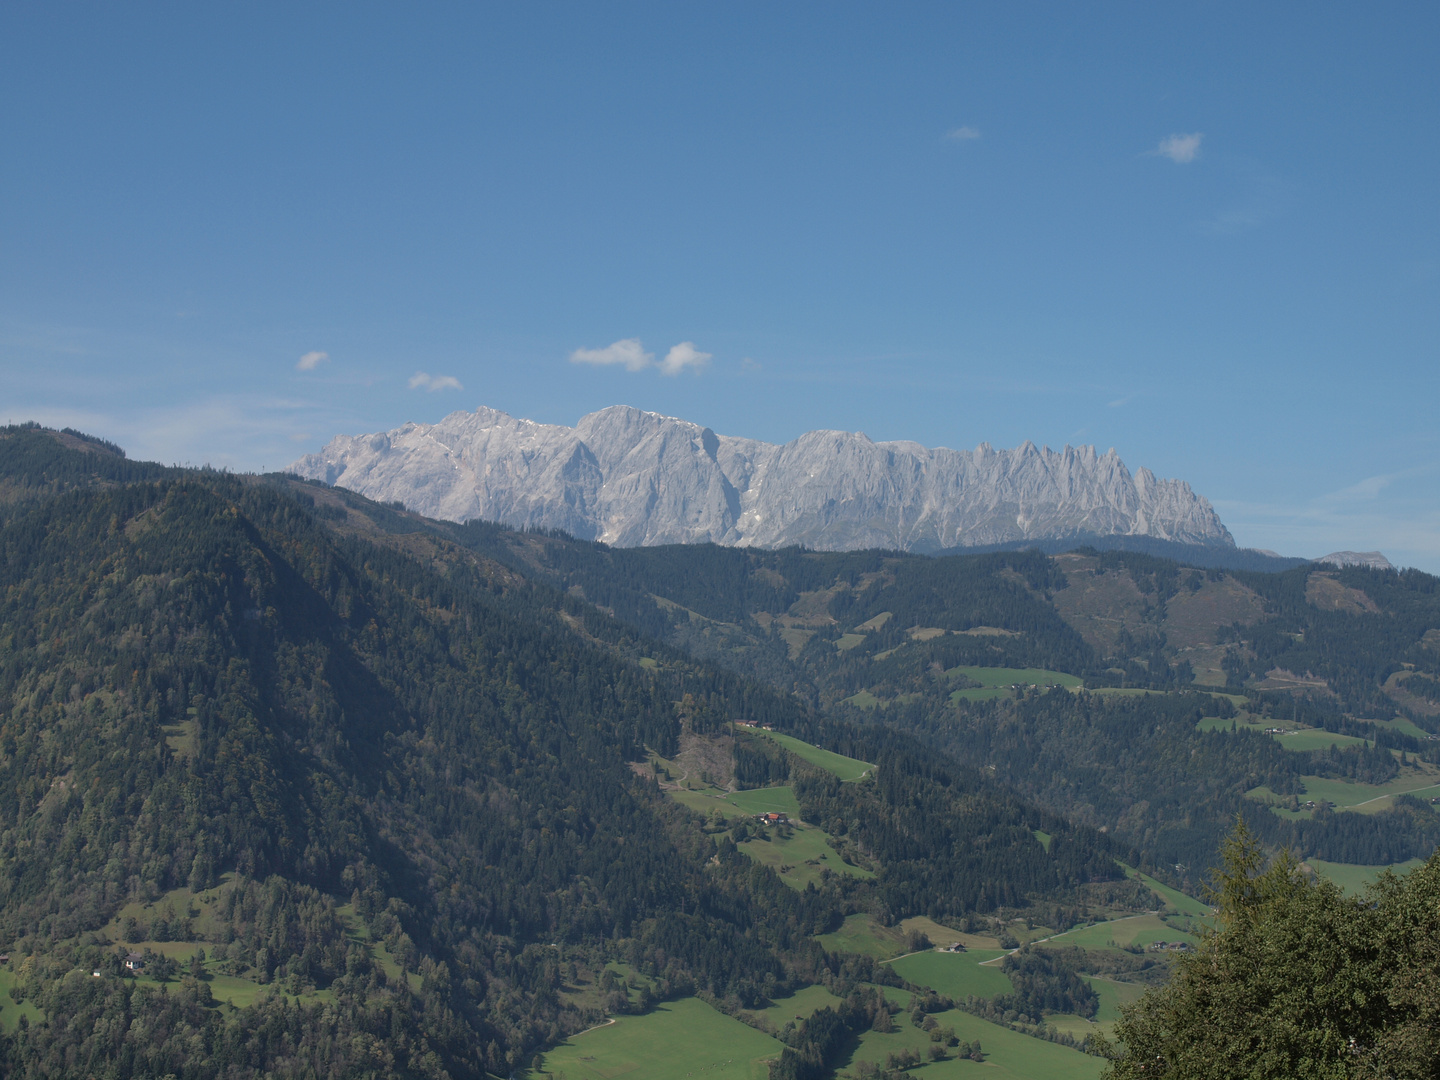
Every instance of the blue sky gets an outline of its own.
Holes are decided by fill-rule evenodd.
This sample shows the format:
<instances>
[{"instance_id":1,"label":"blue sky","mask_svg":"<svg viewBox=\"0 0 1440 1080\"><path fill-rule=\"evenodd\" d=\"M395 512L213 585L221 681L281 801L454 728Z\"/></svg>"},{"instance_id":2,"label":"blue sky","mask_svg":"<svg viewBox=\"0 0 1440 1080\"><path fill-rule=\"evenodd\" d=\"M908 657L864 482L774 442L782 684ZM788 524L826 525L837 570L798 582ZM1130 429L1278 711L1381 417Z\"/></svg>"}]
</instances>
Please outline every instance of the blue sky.
<instances>
[{"instance_id":1,"label":"blue sky","mask_svg":"<svg viewBox=\"0 0 1440 1080\"><path fill-rule=\"evenodd\" d=\"M252 469L280 467L336 434L379 430L483 404L551 423L623 402L776 442L822 427L949 446L1091 443L1192 485L1213 501L1240 543L1302 555L1379 547L1395 561L1440 572L1440 102L1437 5L789 4L7 5L0 9L0 418L74 425L119 441L133 456Z\"/></svg>"}]
</instances>

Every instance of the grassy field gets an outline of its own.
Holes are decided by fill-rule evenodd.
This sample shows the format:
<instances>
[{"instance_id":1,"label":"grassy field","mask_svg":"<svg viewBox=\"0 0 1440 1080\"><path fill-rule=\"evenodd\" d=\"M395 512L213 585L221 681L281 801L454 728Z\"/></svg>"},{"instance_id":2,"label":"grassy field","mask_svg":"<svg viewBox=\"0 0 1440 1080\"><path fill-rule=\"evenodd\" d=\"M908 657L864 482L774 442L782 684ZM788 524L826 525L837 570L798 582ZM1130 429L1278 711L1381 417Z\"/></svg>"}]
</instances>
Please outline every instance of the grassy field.
<instances>
[{"instance_id":1,"label":"grassy field","mask_svg":"<svg viewBox=\"0 0 1440 1080\"><path fill-rule=\"evenodd\" d=\"M1298 752L1314 750L1328 750L1331 745L1341 746L1355 745L1370 746L1369 741L1360 738L1328 732L1322 729L1312 728L1271 735L1286 749Z\"/></svg>"},{"instance_id":2,"label":"grassy field","mask_svg":"<svg viewBox=\"0 0 1440 1080\"><path fill-rule=\"evenodd\" d=\"M708 816L713 811L718 810L728 819L743 816L751 816L766 812L782 812L799 819L799 808L792 789L787 786L724 793L715 788L706 792L683 790L668 790L666 794L690 808Z\"/></svg>"},{"instance_id":3,"label":"grassy field","mask_svg":"<svg viewBox=\"0 0 1440 1080\"><path fill-rule=\"evenodd\" d=\"M952 703L960 701L985 701L1014 696L1014 691L1008 686L994 686L990 687L969 688L952 691L949 697Z\"/></svg>"},{"instance_id":4,"label":"grassy field","mask_svg":"<svg viewBox=\"0 0 1440 1080\"><path fill-rule=\"evenodd\" d=\"M1007 950L972 949L964 953L950 953L935 951L913 954L893 961L890 966L905 979L917 985L927 987L952 998L963 999L969 995L984 997L1013 992L1013 985L998 965L979 966L984 962L1006 955Z\"/></svg>"},{"instance_id":5,"label":"grassy field","mask_svg":"<svg viewBox=\"0 0 1440 1080\"><path fill-rule=\"evenodd\" d=\"M951 695L952 700L987 700L1008 694L1013 686L1061 686L1071 689L1077 689L1083 685L1083 681L1075 676L1044 669L1023 669L965 666L948 669L946 675L953 679L959 674L982 685L955 691Z\"/></svg>"},{"instance_id":6,"label":"grassy field","mask_svg":"<svg viewBox=\"0 0 1440 1080\"><path fill-rule=\"evenodd\" d=\"M1157 880L1125 866L1124 868L1129 876L1137 878L1166 901L1167 908L1186 914L1198 916L1208 916L1211 912L1210 906L1196 898L1165 885Z\"/></svg>"},{"instance_id":7,"label":"grassy field","mask_svg":"<svg viewBox=\"0 0 1440 1080\"><path fill-rule=\"evenodd\" d=\"M1100 695L1127 697L1133 697L1165 694L1168 691L1155 690L1143 688L1096 687L1089 690L1089 692Z\"/></svg>"},{"instance_id":8,"label":"grassy field","mask_svg":"<svg viewBox=\"0 0 1440 1080\"><path fill-rule=\"evenodd\" d=\"M842 651L847 651L854 648L862 643L866 640L866 635L861 633L846 633L836 640L835 645L836 649Z\"/></svg>"},{"instance_id":9,"label":"grassy field","mask_svg":"<svg viewBox=\"0 0 1440 1080\"><path fill-rule=\"evenodd\" d=\"M772 739L788 750L804 760L834 774L842 781L856 781L875 766L871 764L825 750L788 735L772 731L763 731L759 733Z\"/></svg>"},{"instance_id":10,"label":"grassy field","mask_svg":"<svg viewBox=\"0 0 1440 1080\"><path fill-rule=\"evenodd\" d=\"M1325 799L1337 807L1362 808L1387 796L1409 793L1429 798L1440 794L1440 776L1401 776L1383 785L1368 785L1337 779L1305 776L1304 780L1307 799Z\"/></svg>"},{"instance_id":11,"label":"grassy field","mask_svg":"<svg viewBox=\"0 0 1440 1080\"><path fill-rule=\"evenodd\" d=\"M767 829L764 837L746 841L739 845L740 850L754 860L775 870L786 883L801 891L811 882L820 883L823 869L856 877L873 878L873 871L844 862L839 853L828 845L828 835L816 826L792 826L790 838L781 838L778 828Z\"/></svg>"},{"instance_id":12,"label":"grassy field","mask_svg":"<svg viewBox=\"0 0 1440 1080\"><path fill-rule=\"evenodd\" d=\"M792 788L785 786L781 787L745 790L730 793L725 800L743 814L752 815L773 812L785 813L797 820L800 816L800 809Z\"/></svg>"},{"instance_id":13,"label":"grassy field","mask_svg":"<svg viewBox=\"0 0 1440 1080\"><path fill-rule=\"evenodd\" d=\"M0 1031L13 1031L21 1016L26 1017L29 1023L37 1023L44 1019L43 1014L31 1001L16 1003L9 993L15 982L15 973L10 964L0 968Z\"/></svg>"},{"instance_id":14,"label":"grassy field","mask_svg":"<svg viewBox=\"0 0 1440 1080\"><path fill-rule=\"evenodd\" d=\"M787 1022L794 1022L798 1019L806 1019L821 1008L828 1006L834 1007L840 1003L840 999L821 986L812 986L803 988L790 997L777 1000L772 1006L758 1012L773 1023L777 1029L783 1028Z\"/></svg>"},{"instance_id":15,"label":"grassy field","mask_svg":"<svg viewBox=\"0 0 1440 1080\"><path fill-rule=\"evenodd\" d=\"M881 629L893 616L893 612L885 611L858 625L854 628L858 632L867 632Z\"/></svg>"},{"instance_id":16,"label":"grassy field","mask_svg":"<svg viewBox=\"0 0 1440 1080\"><path fill-rule=\"evenodd\" d=\"M963 933L937 923L924 916L908 918L894 926L884 927L870 915L856 914L846 918L839 930L816 937L827 950L858 953L885 960L907 953L906 937L913 930L926 934L934 945L946 945L958 941L970 949L1000 949L994 936Z\"/></svg>"},{"instance_id":17,"label":"grassy field","mask_svg":"<svg viewBox=\"0 0 1440 1080\"><path fill-rule=\"evenodd\" d=\"M1398 717L1384 721L1372 721L1382 727L1423 740L1427 740L1430 734L1407 718Z\"/></svg>"},{"instance_id":18,"label":"grassy field","mask_svg":"<svg viewBox=\"0 0 1440 1080\"><path fill-rule=\"evenodd\" d=\"M789 838L782 837L778 828L768 828L763 837L746 841L739 845L740 850L752 859L774 869L785 883L801 891L811 882L820 883L822 869L855 877L874 878L874 871L844 862L839 853L829 845L829 835L816 826L801 824L799 807L792 788L787 786L722 793L713 789L708 792L671 789L667 794L689 808L707 816L718 811L729 821L770 812L786 813L792 820Z\"/></svg>"},{"instance_id":19,"label":"grassy field","mask_svg":"<svg viewBox=\"0 0 1440 1080\"><path fill-rule=\"evenodd\" d=\"M800 628L784 628L779 631L779 636L787 643L789 658L795 660L816 631Z\"/></svg>"},{"instance_id":20,"label":"grassy field","mask_svg":"<svg viewBox=\"0 0 1440 1080\"><path fill-rule=\"evenodd\" d=\"M817 936L817 940L829 951L858 953L881 959L887 959L904 952L904 933L895 927L882 927L870 915L856 914L846 918L840 928L833 932Z\"/></svg>"},{"instance_id":21,"label":"grassy field","mask_svg":"<svg viewBox=\"0 0 1440 1080\"><path fill-rule=\"evenodd\" d=\"M1132 1003L1144 993L1144 987L1138 984L1117 981L1101 977L1087 976L1086 981L1095 989L1100 1000L1095 1020L1101 1023L1112 1023L1119 1018L1121 1007Z\"/></svg>"},{"instance_id":22,"label":"grassy field","mask_svg":"<svg viewBox=\"0 0 1440 1080\"><path fill-rule=\"evenodd\" d=\"M1075 945L1088 948L1122 947L1132 945L1145 946L1155 941L1185 941L1195 944L1198 939L1175 926L1168 925L1158 916L1146 914L1118 919L1081 928L1056 936L1051 940L1057 945Z\"/></svg>"},{"instance_id":23,"label":"grassy field","mask_svg":"<svg viewBox=\"0 0 1440 1080\"><path fill-rule=\"evenodd\" d=\"M985 1056L983 1063L951 1058L915 1068L914 1073L925 1080L1094 1080L1106 1065L1101 1059L1013 1031L958 1010L934 1015L939 1026L952 1028L961 1041L979 1040ZM841 1069L851 1069L861 1061L884 1064L886 1057L903 1049L914 1049L927 1058L931 1042L927 1033L914 1027L903 1013L895 1018L895 1031L885 1035L870 1030L861 1036L859 1047L848 1061L842 1062ZM910 994L887 991L887 997L908 1002Z\"/></svg>"},{"instance_id":24,"label":"grassy field","mask_svg":"<svg viewBox=\"0 0 1440 1080\"><path fill-rule=\"evenodd\" d=\"M687 1077L703 1080L767 1080L769 1060L780 1056L782 1044L761 1032L723 1014L693 997L663 1004L644 1016L618 1016L613 1023L575 1036L545 1054L541 1069L522 1074L530 1080L563 1076L568 1080L675 1080Z\"/></svg>"},{"instance_id":25,"label":"grassy field","mask_svg":"<svg viewBox=\"0 0 1440 1080\"><path fill-rule=\"evenodd\" d=\"M1414 868L1424 864L1424 860L1416 858L1402 863L1386 866L1371 866L1333 863L1316 859L1307 859L1306 863L1315 873L1336 883L1345 893L1353 895L1361 891L1380 876L1386 869L1401 875Z\"/></svg>"},{"instance_id":26,"label":"grassy field","mask_svg":"<svg viewBox=\"0 0 1440 1080\"><path fill-rule=\"evenodd\" d=\"M1062 686L1069 688L1078 688L1084 684L1079 677L1045 669L1019 669L1000 667L961 666L947 670L945 674L952 679L958 674L985 687L1000 686L1008 687L1013 685Z\"/></svg>"},{"instance_id":27,"label":"grassy field","mask_svg":"<svg viewBox=\"0 0 1440 1080\"><path fill-rule=\"evenodd\" d=\"M1424 799L1440 796L1440 770L1427 765L1422 768L1405 768L1400 776L1382 785L1364 784L1346 780L1308 775L1302 777L1305 790L1302 800L1328 801L1337 809L1347 809L1364 813L1375 813L1393 807L1393 795L1408 794ZM1258 801L1270 803L1272 811L1286 818L1310 817L1312 812L1305 810L1291 811L1279 806L1281 798L1263 786L1247 791L1247 796Z\"/></svg>"}]
</instances>

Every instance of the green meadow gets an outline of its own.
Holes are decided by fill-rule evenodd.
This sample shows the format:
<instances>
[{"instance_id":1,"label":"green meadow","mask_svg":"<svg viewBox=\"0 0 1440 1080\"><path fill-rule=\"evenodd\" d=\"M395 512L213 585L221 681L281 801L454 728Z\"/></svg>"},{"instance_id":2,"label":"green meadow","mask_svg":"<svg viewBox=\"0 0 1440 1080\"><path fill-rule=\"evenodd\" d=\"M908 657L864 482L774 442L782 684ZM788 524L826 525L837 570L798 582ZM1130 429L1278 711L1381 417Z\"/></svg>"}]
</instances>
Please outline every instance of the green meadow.
<instances>
[{"instance_id":1,"label":"green meadow","mask_svg":"<svg viewBox=\"0 0 1440 1080\"><path fill-rule=\"evenodd\" d=\"M0 1031L13 1031L22 1015L31 1024L38 1023L44 1019L43 1013L29 1000L19 1004L10 996L10 992L16 981L14 968L8 964L0 968ZM10 964L19 961L17 956Z\"/></svg>"},{"instance_id":2,"label":"green meadow","mask_svg":"<svg viewBox=\"0 0 1440 1080\"><path fill-rule=\"evenodd\" d=\"M827 834L815 826L797 825L791 827L791 834L788 838L780 836L780 829L767 828L762 836L746 841L739 845L740 850L755 861L774 869L784 882L801 891L811 882L819 883L824 869L860 878L874 878L874 872L843 861L839 852L829 846Z\"/></svg>"},{"instance_id":3,"label":"green meadow","mask_svg":"<svg viewBox=\"0 0 1440 1080\"><path fill-rule=\"evenodd\" d=\"M1375 813L1393 807L1393 796L1408 794L1424 799L1440 796L1440 773L1431 766L1425 766L1423 771L1408 767L1395 779L1379 785L1308 775L1302 777L1305 793L1300 800L1328 801L1335 809L1367 813ZM1247 797L1270 804L1272 812L1287 818L1310 817L1313 812L1303 809L1294 812L1281 805L1284 799L1262 785L1247 792Z\"/></svg>"},{"instance_id":4,"label":"green meadow","mask_svg":"<svg viewBox=\"0 0 1440 1080\"><path fill-rule=\"evenodd\" d=\"M1164 900L1167 908L1185 914L1203 917L1211 914L1211 908L1203 901L1170 887L1147 875L1120 864L1129 876L1138 879Z\"/></svg>"},{"instance_id":5,"label":"green meadow","mask_svg":"<svg viewBox=\"0 0 1440 1080\"><path fill-rule=\"evenodd\" d=\"M541 1066L523 1075L532 1080L564 1077L569 1080L768 1080L768 1062L782 1054L783 1044L761 1032L715 1010L696 997L661 1004L647 1015L615 1017L611 1023L576 1035L544 1054Z\"/></svg>"},{"instance_id":6,"label":"green meadow","mask_svg":"<svg viewBox=\"0 0 1440 1080\"><path fill-rule=\"evenodd\" d=\"M880 959L888 959L904 952L904 934L897 927L882 927L868 914L856 914L847 917L837 931L815 936L827 951L857 953Z\"/></svg>"},{"instance_id":7,"label":"green meadow","mask_svg":"<svg viewBox=\"0 0 1440 1080\"><path fill-rule=\"evenodd\" d=\"M1169 925L1157 915L1144 914L1117 919L1080 928L1055 936L1050 940L1059 945L1077 945L1085 948L1100 949L1109 947L1146 946L1155 941L1184 941L1193 945L1198 943L1198 938L1176 926Z\"/></svg>"},{"instance_id":8,"label":"green meadow","mask_svg":"<svg viewBox=\"0 0 1440 1080\"><path fill-rule=\"evenodd\" d=\"M773 731L759 731L760 734L777 742L786 749L802 759L833 774L843 781L852 781L860 779L870 770L874 768L873 764L857 760L818 747L788 735Z\"/></svg>"},{"instance_id":9,"label":"green meadow","mask_svg":"<svg viewBox=\"0 0 1440 1080\"><path fill-rule=\"evenodd\" d=\"M972 949L961 954L936 951L912 954L893 961L889 966L909 982L932 989L941 994L961 1000L970 995L986 997L1013 992L1014 986L998 965L980 966L986 962L1002 958L1009 951L998 949Z\"/></svg>"},{"instance_id":10,"label":"green meadow","mask_svg":"<svg viewBox=\"0 0 1440 1080\"><path fill-rule=\"evenodd\" d=\"M888 1055L907 1049L920 1053L928 1063L912 1069L922 1080L1096 1080L1106 1063L1100 1059L1072 1049L1015 1032L959 1010L933 1014L939 1026L952 1028L962 1043L979 1039L985 1059L982 1063L955 1058L952 1050L945 1061L928 1062L928 1051L932 1043L927 1033L913 1026L904 1011L894 1018L894 1033L864 1032L852 1057L841 1064L841 1070L851 1069L860 1062L874 1062L883 1066ZM907 1005L912 995L887 991L888 996Z\"/></svg>"},{"instance_id":11,"label":"green meadow","mask_svg":"<svg viewBox=\"0 0 1440 1080\"><path fill-rule=\"evenodd\" d=\"M777 1030L783 1028L786 1023L807 1019L815 1012L824 1007L834 1007L840 1004L840 999L821 986L816 985L803 988L789 997L776 1000L771 1006L763 1010L759 1010L758 1014L767 1018Z\"/></svg>"},{"instance_id":12,"label":"green meadow","mask_svg":"<svg viewBox=\"0 0 1440 1080\"><path fill-rule=\"evenodd\" d=\"M1354 895L1375 881L1384 871L1389 870L1401 875L1425 863L1423 859L1414 858L1402 863L1386 866L1357 865L1334 863L1312 858L1304 861L1316 874L1334 882L1347 894Z\"/></svg>"},{"instance_id":13,"label":"green meadow","mask_svg":"<svg viewBox=\"0 0 1440 1080\"><path fill-rule=\"evenodd\" d=\"M799 818L799 808L792 789L787 786L725 793L716 788L705 791L681 790L668 790L667 795L686 806L706 816L717 810L728 819L771 812L785 813L793 818Z\"/></svg>"},{"instance_id":14,"label":"green meadow","mask_svg":"<svg viewBox=\"0 0 1440 1080\"><path fill-rule=\"evenodd\" d=\"M1108 1035L1112 1033L1115 1021L1119 1018L1121 1008L1139 999L1145 988L1139 984L1122 982L1096 976L1083 976L1096 992L1099 998L1099 1004L1095 1018L1091 1020L1072 1014L1045 1014L1044 1019L1047 1024L1080 1040L1095 1032Z\"/></svg>"},{"instance_id":15,"label":"green meadow","mask_svg":"<svg viewBox=\"0 0 1440 1080\"><path fill-rule=\"evenodd\" d=\"M1164 695L1169 691L1132 687L1096 687L1087 691L1098 695L1124 697L1135 697L1157 695Z\"/></svg>"},{"instance_id":16,"label":"green meadow","mask_svg":"<svg viewBox=\"0 0 1440 1080\"><path fill-rule=\"evenodd\" d=\"M893 926L883 926L872 916L864 913L848 916L836 931L815 937L830 952L851 952L886 960L903 955L907 952L906 936L912 931L923 933L936 945L947 945L953 942L960 942L970 948L998 949L996 938L986 935L966 934L952 929L923 916L908 918Z\"/></svg>"},{"instance_id":17,"label":"green meadow","mask_svg":"<svg viewBox=\"0 0 1440 1080\"><path fill-rule=\"evenodd\" d=\"M808 883L821 881L823 869L860 878L874 878L874 871L846 862L829 843L829 835L815 826L801 823L799 805L790 786L722 793L716 789L709 791L670 790L666 794L706 817L718 811L727 821L773 812L787 814L791 820L788 838L778 826L765 828L762 835L739 844L740 850L749 857L775 870L788 885L802 891Z\"/></svg>"},{"instance_id":18,"label":"green meadow","mask_svg":"<svg viewBox=\"0 0 1440 1080\"><path fill-rule=\"evenodd\" d=\"M953 691L950 700L987 700L1009 694L1014 685L1047 687L1062 686L1071 689L1079 689L1084 682L1076 676L1050 670L1033 668L1021 669L998 667L961 666L947 670L946 675L952 679L959 675L982 685Z\"/></svg>"},{"instance_id":19,"label":"green meadow","mask_svg":"<svg viewBox=\"0 0 1440 1080\"><path fill-rule=\"evenodd\" d=\"M1396 717L1389 720L1373 721L1379 726L1422 740L1426 740L1430 733L1419 727L1412 721L1407 718Z\"/></svg>"},{"instance_id":20,"label":"green meadow","mask_svg":"<svg viewBox=\"0 0 1440 1080\"><path fill-rule=\"evenodd\" d=\"M1369 745L1367 740L1351 736L1333 733L1320 729L1311 728L1288 731L1282 734L1272 734L1272 737L1286 749L1298 752L1314 750L1328 750L1330 746Z\"/></svg>"}]
</instances>

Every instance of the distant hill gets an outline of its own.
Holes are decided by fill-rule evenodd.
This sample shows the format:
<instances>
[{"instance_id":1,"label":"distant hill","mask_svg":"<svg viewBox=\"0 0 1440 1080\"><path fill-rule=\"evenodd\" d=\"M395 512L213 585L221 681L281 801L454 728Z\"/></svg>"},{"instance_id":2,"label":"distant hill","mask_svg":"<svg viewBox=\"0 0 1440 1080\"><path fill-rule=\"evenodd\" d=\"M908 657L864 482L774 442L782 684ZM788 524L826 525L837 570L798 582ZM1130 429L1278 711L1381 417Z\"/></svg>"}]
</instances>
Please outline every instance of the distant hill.
<instances>
[{"instance_id":1,"label":"distant hill","mask_svg":"<svg viewBox=\"0 0 1440 1080\"><path fill-rule=\"evenodd\" d=\"M889 549L918 552L1083 537L1124 536L1231 551L1234 541L1208 501L1180 480L1161 480L1144 467L1133 474L1113 450L1100 455L1091 447L1044 450L1028 442L1011 451L982 444L973 451L927 448L912 442L874 442L862 433L814 430L782 446L722 435L690 422L617 405L583 417L574 428L534 423L488 408L450 414L437 424L408 424L386 433L339 437L291 466L292 471L436 518L460 521L479 519L523 527L558 528L580 538L627 546L706 542L766 548L800 545L819 550Z\"/></svg>"},{"instance_id":2,"label":"distant hill","mask_svg":"<svg viewBox=\"0 0 1440 1080\"><path fill-rule=\"evenodd\" d=\"M1304 558L1281 556L1271 551L1229 546L1182 543L1143 535L1108 535L1080 534L1068 537L951 549L937 554L975 554L1005 551L1038 550L1052 555L1082 549L1136 552L1174 561L1189 566L1208 569L1243 570L1262 572L1278 572L1307 564Z\"/></svg>"}]
</instances>

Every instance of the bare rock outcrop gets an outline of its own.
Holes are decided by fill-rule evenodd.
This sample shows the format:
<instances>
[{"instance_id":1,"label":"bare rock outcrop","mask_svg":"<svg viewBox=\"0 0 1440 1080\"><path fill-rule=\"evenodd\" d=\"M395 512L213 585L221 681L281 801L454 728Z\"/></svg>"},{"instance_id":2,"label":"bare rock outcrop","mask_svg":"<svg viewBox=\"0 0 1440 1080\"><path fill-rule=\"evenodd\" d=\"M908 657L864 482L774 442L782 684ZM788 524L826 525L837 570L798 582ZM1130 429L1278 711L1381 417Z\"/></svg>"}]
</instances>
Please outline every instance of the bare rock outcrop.
<instances>
[{"instance_id":1,"label":"bare rock outcrop","mask_svg":"<svg viewBox=\"0 0 1440 1080\"><path fill-rule=\"evenodd\" d=\"M583 417L574 428L534 423L489 408L451 414L434 425L410 423L389 432L338 438L290 466L294 472L446 520L486 519L521 527L542 526L620 546L705 542L773 548L800 543L815 549L844 550L875 547L919 551L1073 536L1135 535L1192 544L1233 547L1233 539L1209 503L1182 481L1158 479L1144 467L1132 474L1113 450L1100 455L1091 446L1053 451L1028 442L1011 451L983 444L971 451L927 448L912 442L875 442L859 432L811 431L784 445L718 435L707 427L619 405Z\"/></svg>"}]
</instances>

